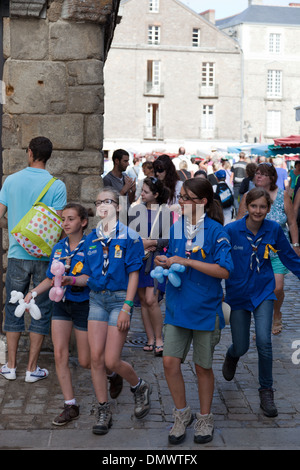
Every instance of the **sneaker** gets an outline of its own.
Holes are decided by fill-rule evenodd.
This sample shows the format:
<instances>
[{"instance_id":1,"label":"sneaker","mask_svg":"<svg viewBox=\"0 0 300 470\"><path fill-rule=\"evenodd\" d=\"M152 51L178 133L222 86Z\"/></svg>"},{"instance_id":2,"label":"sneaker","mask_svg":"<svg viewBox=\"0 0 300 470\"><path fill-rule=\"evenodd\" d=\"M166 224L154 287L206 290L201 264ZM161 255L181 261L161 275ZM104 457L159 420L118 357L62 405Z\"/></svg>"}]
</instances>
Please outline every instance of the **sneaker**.
<instances>
[{"instance_id":1,"label":"sneaker","mask_svg":"<svg viewBox=\"0 0 300 470\"><path fill-rule=\"evenodd\" d=\"M116 399L118 397L122 390L123 386L123 379L120 375L116 374L114 374L114 376L108 378L110 385L109 391L112 399Z\"/></svg>"},{"instance_id":2,"label":"sneaker","mask_svg":"<svg viewBox=\"0 0 300 470\"><path fill-rule=\"evenodd\" d=\"M10 380L15 380L16 378L16 368L8 368L7 364L4 364L0 369L0 375L1 375L7 379Z\"/></svg>"},{"instance_id":3,"label":"sneaker","mask_svg":"<svg viewBox=\"0 0 300 470\"><path fill-rule=\"evenodd\" d=\"M222 372L224 377L227 381L231 381L234 377L236 371L237 365L239 358L235 358L231 357L227 352L225 359L222 369Z\"/></svg>"},{"instance_id":4,"label":"sneaker","mask_svg":"<svg viewBox=\"0 0 300 470\"><path fill-rule=\"evenodd\" d=\"M48 377L49 373L47 369L41 369L38 365L36 369L36 370L32 372L30 371L26 371L25 382L29 382L31 383L44 379Z\"/></svg>"},{"instance_id":5,"label":"sneaker","mask_svg":"<svg viewBox=\"0 0 300 470\"><path fill-rule=\"evenodd\" d=\"M271 389L261 389L260 391L259 389L260 401L260 407L261 407L263 411L265 416L270 417L276 417L278 414L278 412L274 402L274 391Z\"/></svg>"},{"instance_id":6,"label":"sneaker","mask_svg":"<svg viewBox=\"0 0 300 470\"><path fill-rule=\"evenodd\" d=\"M149 384L143 380L141 380L141 381L137 388L131 391L134 393L135 405L134 414L137 419L140 419L147 415L150 409L150 400L151 388L150 384Z\"/></svg>"},{"instance_id":7,"label":"sneaker","mask_svg":"<svg viewBox=\"0 0 300 470\"><path fill-rule=\"evenodd\" d=\"M175 445L180 444L185 439L186 433L186 428L193 422L194 416L192 415L190 407L188 407L183 411L173 409L174 424L169 434L169 443Z\"/></svg>"},{"instance_id":8,"label":"sneaker","mask_svg":"<svg viewBox=\"0 0 300 470\"><path fill-rule=\"evenodd\" d=\"M102 405L99 405L98 410L98 415L96 424L93 426L92 431L94 434L101 435L107 434L109 429L112 425L112 414L110 408L110 403L106 403Z\"/></svg>"},{"instance_id":9,"label":"sneaker","mask_svg":"<svg viewBox=\"0 0 300 470\"><path fill-rule=\"evenodd\" d=\"M61 426L67 424L73 420L78 418L79 416L79 406L75 405L72 405L64 404L64 408L62 412L62 413L55 417L53 421L52 420L52 424L59 426Z\"/></svg>"},{"instance_id":10,"label":"sneaker","mask_svg":"<svg viewBox=\"0 0 300 470\"><path fill-rule=\"evenodd\" d=\"M205 443L209 442L213 439L214 427L214 421L213 416L211 413L207 415L203 416L199 413L196 413L196 416L197 420L194 426L195 431L194 438L194 442L197 443Z\"/></svg>"}]
</instances>

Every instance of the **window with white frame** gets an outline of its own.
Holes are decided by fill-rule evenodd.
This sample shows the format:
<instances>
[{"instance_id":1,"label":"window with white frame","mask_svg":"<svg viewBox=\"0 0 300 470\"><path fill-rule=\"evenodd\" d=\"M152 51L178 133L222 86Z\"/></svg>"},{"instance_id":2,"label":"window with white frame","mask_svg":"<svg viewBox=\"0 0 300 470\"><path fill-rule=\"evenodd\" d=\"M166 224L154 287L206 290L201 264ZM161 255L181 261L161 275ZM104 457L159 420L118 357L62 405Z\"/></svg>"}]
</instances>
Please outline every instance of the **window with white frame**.
<instances>
[{"instance_id":1,"label":"window with white frame","mask_svg":"<svg viewBox=\"0 0 300 470\"><path fill-rule=\"evenodd\" d=\"M148 103L147 105L146 126L146 137L151 138L159 138L160 136L160 115L159 104L157 103Z\"/></svg>"},{"instance_id":2,"label":"window with white frame","mask_svg":"<svg viewBox=\"0 0 300 470\"><path fill-rule=\"evenodd\" d=\"M281 53L282 43L281 45L282 39L282 35L279 33L270 33L269 36L269 53L275 54L279 54Z\"/></svg>"},{"instance_id":3,"label":"window with white frame","mask_svg":"<svg viewBox=\"0 0 300 470\"><path fill-rule=\"evenodd\" d=\"M194 47L198 47L200 46L201 30L197 28L193 28L192 41L192 46Z\"/></svg>"},{"instance_id":4,"label":"window with white frame","mask_svg":"<svg viewBox=\"0 0 300 470\"><path fill-rule=\"evenodd\" d=\"M215 84L215 64L211 62L205 62L203 63L202 64L202 87L213 87Z\"/></svg>"},{"instance_id":5,"label":"window with white frame","mask_svg":"<svg viewBox=\"0 0 300 470\"><path fill-rule=\"evenodd\" d=\"M267 130L267 136L277 137L280 136L281 132L281 111L274 110L270 110L268 111L267 112L267 127L266 132Z\"/></svg>"},{"instance_id":6,"label":"window with white frame","mask_svg":"<svg viewBox=\"0 0 300 470\"><path fill-rule=\"evenodd\" d=\"M160 43L160 26L155 26L152 25L148 26L148 44L155 45L159 45Z\"/></svg>"},{"instance_id":7,"label":"window with white frame","mask_svg":"<svg viewBox=\"0 0 300 470\"><path fill-rule=\"evenodd\" d=\"M156 13L160 12L159 11L159 0L149 0L149 12Z\"/></svg>"},{"instance_id":8,"label":"window with white frame","mask_svg":"<svg viewBox=\"0 0 300 470\"><path fill-rule=\"evenodd\" d=\"M209 131L210 131L214 130L215 126L215 119L214 106L212 105L203 105L202 112L202 121L201 126L202 130Z\"/></svg>"},{"instance_id":9,"label":"window with white frame","mask_svg":"<svg viewBox=\"0 0 300 470\"><path fill-rule=\"evenodd\" d=\"M161 62L156 60L148 60L147 63L147 92L160 92L161 82Z\"/></svg>"},{"instance_id":10,"label":"window with white frame","mask_svg":"<svg viewBox=\"0 0 300 470\"><path fill-rule=\"evenodd\" d=\"M267 97L270 98L281 98L282 96L282 71L280 70L268 70L267 83Z\"/></svg>"}]
</instances>

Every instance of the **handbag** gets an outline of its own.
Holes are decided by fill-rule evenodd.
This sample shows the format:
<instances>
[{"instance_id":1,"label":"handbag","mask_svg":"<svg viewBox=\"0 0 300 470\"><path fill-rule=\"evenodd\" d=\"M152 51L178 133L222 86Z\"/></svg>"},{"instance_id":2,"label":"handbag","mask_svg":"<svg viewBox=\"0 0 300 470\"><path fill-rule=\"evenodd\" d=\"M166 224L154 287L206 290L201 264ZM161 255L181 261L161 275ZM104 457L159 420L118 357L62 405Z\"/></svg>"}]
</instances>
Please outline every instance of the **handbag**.
<instances>
[{"instance_id":1,"label":"handbag","mask_svg":"<svg viewBox=\"0 0 300 470\"><path fill-rule=\"evenodd\" d=\"M26 251L30 255L37 258L46 257L50 257L52 249L59 240L62 232L62 221L54 209L41 202L40 201L54 182L57 179L53 177L48 183L43 190L31 208L12 230L11 233L15 239Z\"/></svg>"}]
</instances>

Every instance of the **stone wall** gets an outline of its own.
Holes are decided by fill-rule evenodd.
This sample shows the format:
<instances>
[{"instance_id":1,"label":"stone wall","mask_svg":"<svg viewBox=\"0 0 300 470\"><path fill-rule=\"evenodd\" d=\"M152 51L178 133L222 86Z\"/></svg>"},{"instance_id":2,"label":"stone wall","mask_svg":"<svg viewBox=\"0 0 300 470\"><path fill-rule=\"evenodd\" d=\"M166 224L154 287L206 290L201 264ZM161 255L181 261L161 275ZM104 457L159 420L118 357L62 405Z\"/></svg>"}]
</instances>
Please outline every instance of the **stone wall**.
<instances>
[{"instance_id":1,"label":"stone wall","mask_svg":"<svg viewBox=\"0 0 300 470\"><path fill-rule=\"evenodd\" d=\"M120 0L32 0L10 0L10 17L4 18L3 51L5 61L2 79L5 83L6 97L3 105L2 128L2 160L3 180L8 175L27 166L27 156L25 151L31 138L41 135L48 137L53 143L54 150L46 168L53 174L65 182L67 187L68 201L76 201L93 208L93 201L101 185L103 128L104 98L103 69L113 36L117 20ZM7 231L3 230L3 247L6 252L8 242ZM1 267L2 279L6 268L6 258L4 254Z\"/></svg>"}]
</instances>

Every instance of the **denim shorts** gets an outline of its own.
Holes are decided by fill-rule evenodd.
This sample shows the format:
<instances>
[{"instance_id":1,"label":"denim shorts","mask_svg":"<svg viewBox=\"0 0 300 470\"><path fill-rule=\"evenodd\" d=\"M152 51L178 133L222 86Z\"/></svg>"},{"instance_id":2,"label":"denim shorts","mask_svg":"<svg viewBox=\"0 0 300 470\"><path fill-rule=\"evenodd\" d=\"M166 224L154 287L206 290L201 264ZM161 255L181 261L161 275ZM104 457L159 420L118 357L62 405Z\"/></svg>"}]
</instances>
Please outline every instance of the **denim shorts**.
<instances>
[{"instance_id":1,"label":"denim shorts","mask_svg":"<svg viewBox=\"0 0 300 470\"><path fill-rule=\"evenodd\" d=\"M6 293L5 316L3 328L5 332L21 332L25 331L25 321L24 316L29 315L31 320L28 330L31 332L43 335L49 334L50 330L50 324L52 309L52 301L50 300L48 291L37 296L35 301L41 312L41 319L37 320L33 319L27 311L19 318L14 315L17 304L9 303L11 291L15 290L24 294L24 297L28 293L32 280L33 288L46 278L46 273L48 266L48 261L30 260L22 260L9 258L7 268L5 286L6 284Z\"/></svg>"},{"instance_id":2,"label":"denim shorts","mask_svg":"<svg viewBox=\"0 0 300 470\"><path fill-rule=\"evenodd\" d=\"M93 320L99 321L106 322L111 326L117 326L117 320L124 303L126 299L126 291L112 291L107 290L103 291L98 291L100 292L90 291L89 314L88 321Z\"/></svg>"},{"instance_id":3,"label":"denim shorts","mask_svg":"<svg viewBox=\"0 0 300 470\"><path fill-rule=\"evenodd\" d=\"M60 320L69 321L73 322L75 329L83 331L87 331L87 322L89 311L89 301L77 302L71 301L66 299L65 301L61 301L53 304L53 309L52 320Z\"/></svg>"}]
</instances>

